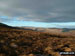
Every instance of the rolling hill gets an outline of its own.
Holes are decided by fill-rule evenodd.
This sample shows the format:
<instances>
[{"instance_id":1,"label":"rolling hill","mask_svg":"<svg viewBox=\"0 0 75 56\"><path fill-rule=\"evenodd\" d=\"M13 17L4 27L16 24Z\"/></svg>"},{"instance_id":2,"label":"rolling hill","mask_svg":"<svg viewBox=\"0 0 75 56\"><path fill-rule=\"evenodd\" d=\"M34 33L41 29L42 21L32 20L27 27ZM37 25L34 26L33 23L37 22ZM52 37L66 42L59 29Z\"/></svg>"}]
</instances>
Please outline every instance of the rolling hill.
<instances>
[{"instance_id":1,"label":"rolling hill","mask_svg":"<svg viewBox=\"0 0 75 56\"><path fill-rule=\"evenodd\" d=\"M12 27L8 27L7 25L0 23L0 56L60 56L60 54L58 53L63 52L70 52L75 51L75 34L74 36L71 32L71 35L63 32L63 33L58 34L56 31L56 33L48 32L50 33L46 32L44 32L29 30L21 29L13 27L12 29ZM63 54L62 56L64 56Z\"/></svg>"}]
</instances>

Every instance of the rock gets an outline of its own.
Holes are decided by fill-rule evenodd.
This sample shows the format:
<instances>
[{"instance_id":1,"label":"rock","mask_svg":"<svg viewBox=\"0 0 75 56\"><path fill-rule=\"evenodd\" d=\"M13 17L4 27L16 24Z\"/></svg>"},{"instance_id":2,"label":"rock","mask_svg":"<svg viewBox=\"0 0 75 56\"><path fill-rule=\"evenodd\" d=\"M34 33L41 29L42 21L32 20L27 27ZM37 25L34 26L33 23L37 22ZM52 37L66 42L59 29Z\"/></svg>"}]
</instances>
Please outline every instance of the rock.
<instances>
[{"instance_id":1,"label":"rock","mask_svg":"<svg viewBox=\"0 0 75 56\"><path fill-rule=\"evenodd\" d=\"M48 50L48 54L53 54L54 52L52 50Z\"/></svg>"},{"instance_id":2,"label":"rock","mask_svg":"<svg viewBox=\"0 0 75 56\"><path fill-rule=\"evenodd\" d=\"M49 54L53 53L52 52L52 48L48 46L48 48L47 46L44 50L44 53Z\"/></svg>"},{"instance_id":3,"label":"rock","mask_svg":"<svg viewBox=\"0 0 75 56\"><path fill-rule=\"evenodd\" d=\"M56 47L59 48L63 47L63 44L59 45Z\"/></svg>"},{"instance_id":4,"label":"rock","mask_svg":"<svg viewBox=\"0 0 75 56\"><path fill-rule=\"evenodd\" d=\"M16 48L19 46L14 43L10 43L10 46Z\"/></svg>"},{"instance_id":5,"label":"rock","mask_svg":"<svg viewBox=\"0 0 75 56\"><path fill-rule=\"evenodd\" d=\"M65 52L69 52L72 51L71 48L69 48L65 47L64 50Z\"/></svg>"},{"instance_id":6,"label":"rock","mask_svg":"<svg viewBox=\"0 0 75 56\"><path fill-rule=\"evenodd\" d=\"M48 51L52 49L52 48L48 46L49 47L46 47L44 51Z\"/></svg>"},{"instance_id":7,"label":"rock","mask_svg":"<svg viewBox=\"0 0 75 56\"><path fill-rule=\"evenodd\" d=\"M54 56L62 56L57 52L55 52L51 55Z\"/></svg>"},{"instance_id":8,"label":"rock","mask_svg":"<svg viewBox=\"0 0 75 56\"><path fill-rule=\"evenodd\" d=\"M30 54L27 56L34 56L34 54Z\"/></svg>"},{"instance_id":9,"label":"rock","mask_svg":"<svg viewBox=\"0 0 75 56\"><path fill-rule=\"evenodd\" d=\"M4 40L0 40L1 43L5 43L5 41Z\"/></svg>"},{"instance_id":10,"label":"rock","mask_svg":"<svg viewBox=\"0 0 75 56\"><path fill-rule=\"evenodd\" d=\"M15 39L10 40L13 41L15 41Z\"/></svg>"}]
</instances>

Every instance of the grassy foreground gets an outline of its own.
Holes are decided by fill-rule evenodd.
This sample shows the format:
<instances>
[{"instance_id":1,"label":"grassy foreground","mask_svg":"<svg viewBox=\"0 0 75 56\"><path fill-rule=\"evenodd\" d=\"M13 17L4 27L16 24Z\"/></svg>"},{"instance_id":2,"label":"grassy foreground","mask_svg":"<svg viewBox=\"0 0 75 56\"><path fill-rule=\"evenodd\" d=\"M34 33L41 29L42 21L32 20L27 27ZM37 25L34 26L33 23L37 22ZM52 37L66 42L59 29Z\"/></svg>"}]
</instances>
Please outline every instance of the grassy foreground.
<instances>
[{"instance_id":1,"label":"grassy foreground","mask_svg":"<svg viewBox=\"0 0 75 56\"><path fill-rule=\"evenodd\" d=\"M60 34L56 33L57 34L50 33L40 32L29 30L24 30L18 29L7 27L0 27L0 56L60 56L59 52L66 51L67 52L71 51L75 51L75 36L69 35L68 35L65 33ZM69 55L67 56L71 56L73 55ZM64 56L63 54L62 56Z\"/></svg>"}]
</instances>

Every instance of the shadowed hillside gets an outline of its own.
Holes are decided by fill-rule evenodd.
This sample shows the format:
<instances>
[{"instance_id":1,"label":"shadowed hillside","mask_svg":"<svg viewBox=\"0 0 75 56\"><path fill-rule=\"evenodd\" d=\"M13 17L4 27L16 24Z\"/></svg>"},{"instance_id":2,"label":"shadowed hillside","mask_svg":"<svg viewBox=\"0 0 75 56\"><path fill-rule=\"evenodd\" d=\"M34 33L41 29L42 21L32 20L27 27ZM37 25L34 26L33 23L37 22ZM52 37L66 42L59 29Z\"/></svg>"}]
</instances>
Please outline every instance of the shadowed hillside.
<instances>
[{"instance_id":1,"label":"shadowed hillside","mask_svg":"<svg viewBox=\"0 0 75 56\"><path fill-rule=\"evenodd\" d=\"M4 26L8 26L7 25L0 23L0 27Z\"/></svg>"},{"instance_id":2,"label":"shadowed hillside","mask_svg":"<svg viewBox=\"0 0 75 56\"><path fill-rule=\"evenodd\" d=\"M1 23L0 22L0 27L7 27L11 28L11 27L5 24Z\"/></svg>"},{"instance_id":3,"label":"shadowed hillside","mask_svg":"<svg viewBox=\"0 0 75 56\"><path fill-rule=\"evenodd\" d=\"M75 35L72 35L71 33L71 35L67 33L59 33L61 34L56 33L52 33L40 32L31 30L27 30L16 28L12 27L14 28L8 26L4 24L1 24L0 22L0 56L60 56L59 52L61 52L65 51L66 52L75 51ZM73 55L67 55L70 56L75 56ZM63 54L62 56L64 56Z\"/></svg>"}]
</instances>

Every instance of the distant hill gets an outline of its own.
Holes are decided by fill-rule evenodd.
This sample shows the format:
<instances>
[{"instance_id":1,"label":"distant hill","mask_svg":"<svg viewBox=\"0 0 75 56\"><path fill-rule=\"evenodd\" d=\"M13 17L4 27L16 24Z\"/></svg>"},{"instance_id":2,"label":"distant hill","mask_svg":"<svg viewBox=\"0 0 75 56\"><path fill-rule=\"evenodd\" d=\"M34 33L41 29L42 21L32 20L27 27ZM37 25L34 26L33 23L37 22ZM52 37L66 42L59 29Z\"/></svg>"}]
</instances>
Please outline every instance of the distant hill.
<instances>
[{"instance_id":1,"label":"distant hill","mask_svg":"<svg viewBox=\"0 0 75 56\"><path fill-rule=\"evenodd\" d=\"M25 29L18 27L16 27L10 26L6 24L2 23L0 23L0 30L12 29L14 29L21 30L19 29L23 30Z\"/></svg>"},{"instance_id":2,"label":"distant hill","mask_svg":"<svg viewBox=\"0 0 75 56\"><path fill-rule=\"evenodd\" d=\"M62 29L63 31L61 32L67 32L75 30L75 29L72 29L64 28Z\"/></svg>"},{"instance_id":3,"label":"distant hill","mask_svg":"<svg viewBox=\"0 0 75 56\"><path fill-rule=\"evenodd\" d=\"M11 27L3 23L0 23L0 27Z\"/></svg>"},{"instance_id":4,"label":"distant hill","mask_svg":"<svg viewBox=\"0 0 75 56\"><path fill-rule=\"evenodd\" d=\"M65 28L45 28L33 27L19 27L26 30L31 30L43 32L49 32L56 33L67 32L75 30L75 29Z\"/></svg>"},{"instance_id":5,"label":"distant hill","mask_svg":"<svg viewBox=\"0 0 75 56\"><path fill-rule=\"evenodd\" d=\"M34 27L15 27L9 26L3 23L0 23L0 29L1 27L12 28L17 29L30 30L43 32L49 32L56 33L67 32L75 30L75 29L63 28L46 28Z\"/></svg>"}]
</instances>

